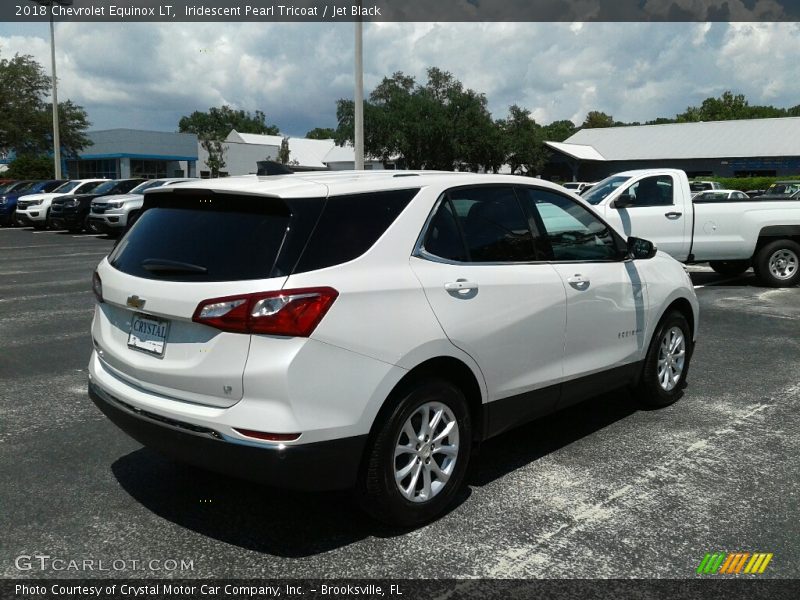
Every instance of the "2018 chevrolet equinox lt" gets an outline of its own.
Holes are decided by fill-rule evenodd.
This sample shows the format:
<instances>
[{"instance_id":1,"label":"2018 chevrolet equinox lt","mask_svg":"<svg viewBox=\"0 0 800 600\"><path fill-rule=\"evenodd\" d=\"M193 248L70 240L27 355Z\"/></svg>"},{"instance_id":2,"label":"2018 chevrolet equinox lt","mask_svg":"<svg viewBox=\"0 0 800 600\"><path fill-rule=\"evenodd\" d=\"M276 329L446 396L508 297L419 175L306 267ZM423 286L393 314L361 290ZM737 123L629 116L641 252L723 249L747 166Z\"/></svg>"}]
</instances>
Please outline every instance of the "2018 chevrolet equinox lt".
<instances>
[{"instance_id":1,"label":"2018 chevrolet equinox lt","mask_svg":"<svg viewBox=\"0 0 800 600\"><path fill-rule=\"evenodd\" d=\"M142 215L95 271L93 281L97 302L92 328L94 347L89 366L91 398L111 420L141 443L180 460L220 472L294 489L354 489L364 508L381 520L406 526L420 525L445 511L463 483L472 452L480 442L530 420L616 387L630 386L641 403L663 407L678 399L684 386L698 325L698 302L683 266L641 238L624 239L577 196L554 184L522 177L455 173L385 171L249 176L159 188L146 192Z\"/></svg>"}]
</instances>

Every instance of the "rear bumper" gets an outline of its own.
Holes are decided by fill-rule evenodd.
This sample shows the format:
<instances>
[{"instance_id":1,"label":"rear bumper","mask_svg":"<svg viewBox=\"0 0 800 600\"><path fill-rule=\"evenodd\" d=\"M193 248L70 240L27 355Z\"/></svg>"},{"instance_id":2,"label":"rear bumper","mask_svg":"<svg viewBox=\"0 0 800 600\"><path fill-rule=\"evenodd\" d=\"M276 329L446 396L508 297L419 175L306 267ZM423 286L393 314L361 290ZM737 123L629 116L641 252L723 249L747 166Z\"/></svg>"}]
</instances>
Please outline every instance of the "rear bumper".
<instances>
[{"instance_id":1,"label":"rear bumper","mask_svg":"<svg viewBox=\"0 0 800 600\"><path fill-rule=\"evenodd\" d=\"M94 383L89 381L89 395L104 414L121 429L141 444L177 460L217 472L277 487L310 491L354 488L367 437L365 435L307 444L276 446L252 445L232 440L213 430L163 417L134 407L116 398Z\"/></svg>"}]
</instances>

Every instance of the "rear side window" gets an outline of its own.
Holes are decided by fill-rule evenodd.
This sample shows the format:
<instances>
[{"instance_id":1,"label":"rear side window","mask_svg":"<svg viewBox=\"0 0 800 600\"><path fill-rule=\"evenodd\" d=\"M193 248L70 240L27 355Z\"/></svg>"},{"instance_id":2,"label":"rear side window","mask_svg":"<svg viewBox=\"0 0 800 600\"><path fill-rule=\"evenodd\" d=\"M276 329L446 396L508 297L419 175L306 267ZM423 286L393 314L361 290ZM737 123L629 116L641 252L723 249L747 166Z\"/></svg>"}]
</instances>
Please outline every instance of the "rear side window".
<instances>
[{"instance_id":1,"label":"rear side window","mask_svg":"<svg viewBox=\"0 0 800 600\"><path fill-rule=\"evenodd\" d=\"M448 195L462 230L471 262L528 262L536 260L532 234L527 216L521 206L512 187L483 186L449 191Z\"/></svg>"},{"instance_id":2,"label":"rear side window","mask_svg":"<svg viewBox=\"0 0 800 600\"><path fill-rule=\"evenodd\" d=\"M208 197L180 195L157 200L152 208L146 209L109 257L110 264L121 271L141 278L180 281L228 281L260 279L283 275L276 267L279 253L286 237L290 221L290 210L281 200L261 197L212 195Z\"/></svg>"},{"instance_id":3,"label":"rear side window","mask_svg":"<svg viewBox=\"0 0 800 600\"><path fill-rule=\"evenodd\" d=\"M372 247L416 195L420 189L406 189L329 197L317 224L293 272L297 273L306 272L344 263L359 257Z\"/></svg>"}]
</instances>

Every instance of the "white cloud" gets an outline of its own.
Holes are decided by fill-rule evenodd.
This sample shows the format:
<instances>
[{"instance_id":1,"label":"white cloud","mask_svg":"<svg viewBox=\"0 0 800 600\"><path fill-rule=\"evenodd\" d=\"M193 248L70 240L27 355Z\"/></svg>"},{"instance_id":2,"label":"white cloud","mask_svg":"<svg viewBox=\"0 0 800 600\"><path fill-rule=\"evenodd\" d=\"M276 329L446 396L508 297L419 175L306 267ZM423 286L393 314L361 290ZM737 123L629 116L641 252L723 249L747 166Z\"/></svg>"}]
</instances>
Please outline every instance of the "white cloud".
<instances>
[{"instance_id":1,"label":"white cloud","mask_svg":"<svg viewBox=\"0 0 800 600\"><path fill-rule=\"evenodd\" d=\"M511 103L524 105L540 123L565 118L580 122L589 110L602 110L621 120L632 121L672 115L728 89L745 94L751 102L790 106L800 103L800 78L795 77L796 57L800 55L800 25L794 23L381 23L364 25L365 85L368 92L384 76L400 70L424 80L428 65L449 70L467 86L487 94L494 117L502 117ZM335 126L335 100L352 95L353 59L353 24L106 24L62 23L56 27L61 96L86 107L96 127L134 127L174 130L181 115L224 103L248 110L262 110L287 133L300 134L315 126ZM49 44L46 27L18 34L7 24L0 24L0 54L6 58L16 52L31 54L49 70ZM760 0L756 8L767 11L770 0Z\"/></svg>"}]
</instances>

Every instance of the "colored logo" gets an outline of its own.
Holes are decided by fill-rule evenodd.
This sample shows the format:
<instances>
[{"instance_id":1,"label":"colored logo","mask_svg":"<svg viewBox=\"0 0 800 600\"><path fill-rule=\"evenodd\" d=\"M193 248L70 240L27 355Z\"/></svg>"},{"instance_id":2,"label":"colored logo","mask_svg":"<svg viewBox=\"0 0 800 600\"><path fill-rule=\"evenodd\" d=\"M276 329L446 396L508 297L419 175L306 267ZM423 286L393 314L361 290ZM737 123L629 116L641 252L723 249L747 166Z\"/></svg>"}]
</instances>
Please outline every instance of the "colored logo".
<instances>
[{"instance_id":1,"label":"colored logo","mask_svg":"<svg viewBox=\"0 0 800 600\"><path fill-rule=\"evenodd\" d=\"M706 554L697 569L697 574L762 574L773 557L773 553L731 553L717 552Z\"/></svg>"}]
</instances>

